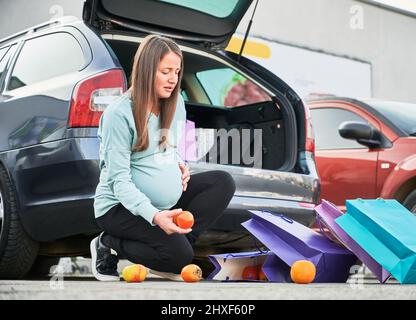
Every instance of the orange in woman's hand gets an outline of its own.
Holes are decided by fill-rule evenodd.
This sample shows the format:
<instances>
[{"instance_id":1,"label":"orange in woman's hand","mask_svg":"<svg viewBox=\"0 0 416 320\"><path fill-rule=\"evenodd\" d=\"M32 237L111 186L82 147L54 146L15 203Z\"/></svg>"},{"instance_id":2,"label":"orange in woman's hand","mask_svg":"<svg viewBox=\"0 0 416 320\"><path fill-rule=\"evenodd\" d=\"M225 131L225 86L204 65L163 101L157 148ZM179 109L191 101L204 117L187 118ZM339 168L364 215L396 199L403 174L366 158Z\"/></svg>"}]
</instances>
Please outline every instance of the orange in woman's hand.
<instances>
[{"instance_id":1,"label":"orange in woman's hand","mask_svg":"<svg viewBox=\"0 0 416 320\"><path fill-rule=\"evenodd\" d=\"M294 282L300 284L307 284L313 282L314 279L316 274L316 269L315 265L311 262L306 260L299 260L294 263L291 268L290 274L293 281Z\"/></svg>"},{"instance_id":2,"label":"orange in woman's hand","mask_svg":"<svg viewBox=\"0 0 416 320\"><path fill-rule=\"evenodd\" d=\"M194 218L192 214L188 211L182 211L181 213L175 216L174 215L173 221L176 225L183 229L187 229L192 227L194 224Z\"/></svg>"},{"instance_id":3,"label":"orange in woman's hand","mask_svg":"<svg viewBox=\"0 0 416 320\"><path fill-rule=\"evenodd\" d=\"M202 272L201 268L197 265L193 264L190 264L182 268L181 275L182 279L186 282L197 282L201 280L202 278Z\"/></svg>"}]
</instances>

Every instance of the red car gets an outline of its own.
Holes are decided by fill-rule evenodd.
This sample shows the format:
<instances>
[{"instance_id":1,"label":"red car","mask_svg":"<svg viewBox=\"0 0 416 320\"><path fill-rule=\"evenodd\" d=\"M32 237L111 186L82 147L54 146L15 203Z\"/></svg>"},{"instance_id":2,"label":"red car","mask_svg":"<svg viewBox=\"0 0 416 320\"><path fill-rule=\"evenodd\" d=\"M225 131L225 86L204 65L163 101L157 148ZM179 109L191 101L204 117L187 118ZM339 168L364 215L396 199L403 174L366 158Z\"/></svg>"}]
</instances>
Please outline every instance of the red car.
<instances>
[{"instance_id":1,"label":"red car","mask_svg":"<svg viewBox=\"0 0 416 320\"><path fill-rule=\"evenodd\" d=\"M397 199L416 215L416 104L403 103L377 100L359 100L335 97L327 97L307 102L312 115L316 139L316 159L318 171L321 181L321 199L329 200L345 211L345 200L359 198L374 198Z\"/></svg>"}]
</instances>

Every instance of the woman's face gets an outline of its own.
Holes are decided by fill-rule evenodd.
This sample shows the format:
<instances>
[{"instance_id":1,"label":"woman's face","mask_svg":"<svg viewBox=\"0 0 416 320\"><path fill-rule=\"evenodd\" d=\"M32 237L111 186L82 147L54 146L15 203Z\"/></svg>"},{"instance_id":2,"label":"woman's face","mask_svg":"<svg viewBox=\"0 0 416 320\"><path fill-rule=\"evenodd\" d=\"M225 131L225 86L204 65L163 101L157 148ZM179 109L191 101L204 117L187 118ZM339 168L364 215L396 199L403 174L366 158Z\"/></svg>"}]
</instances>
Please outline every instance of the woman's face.
<instances>
[{"instance_id":1,"label":"woman's face","mask_svg":"<svg viewBox=\"0 0 416 320\"><path fill-rule=\"evenodd\" d=\"M165 55L160 62L156 74L155 87L158 98L169 98L172 92L175 88L177 84L178 80L179 73L181 66L181 60L179 56L171 51Z\"/></svg>"}]
</instances>

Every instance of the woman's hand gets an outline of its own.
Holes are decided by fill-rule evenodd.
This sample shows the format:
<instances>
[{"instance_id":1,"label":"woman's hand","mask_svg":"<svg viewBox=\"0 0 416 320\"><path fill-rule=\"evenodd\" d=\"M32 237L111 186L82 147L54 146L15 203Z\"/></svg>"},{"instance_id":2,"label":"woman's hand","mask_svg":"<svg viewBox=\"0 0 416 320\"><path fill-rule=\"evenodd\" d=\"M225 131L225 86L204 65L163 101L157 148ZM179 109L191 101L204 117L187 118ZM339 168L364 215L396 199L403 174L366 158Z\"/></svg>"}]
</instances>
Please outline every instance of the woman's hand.
<instances>
[{"instance_id":1,"label":"woman's hand","mask_svg":"<svg viewBox=\"0 0 416 320\"><path fill-rule=\"evenodd\" d=\"M186 191L188 182L189 182L190 178L190 174L189 170L184 163L179 163L179 166L182 173L182 179L183 191Z\"/></svg>"},{"instance_id":2,"label":"woman's hand","mask_svg":"<svg viewBox=\"0 0 416 320\"><path fill-rule=\"evenodd\" d=\"M175 209L173 210L166 210L156 213L153 219L153 223L159 226L165 233L169 235L174 233L185 234L186 234L192 231L192 229L191 228L187 229L183 229L177 226L173 221L173 217L181 213L183 209Z\"/></svg>"}]
</instances>

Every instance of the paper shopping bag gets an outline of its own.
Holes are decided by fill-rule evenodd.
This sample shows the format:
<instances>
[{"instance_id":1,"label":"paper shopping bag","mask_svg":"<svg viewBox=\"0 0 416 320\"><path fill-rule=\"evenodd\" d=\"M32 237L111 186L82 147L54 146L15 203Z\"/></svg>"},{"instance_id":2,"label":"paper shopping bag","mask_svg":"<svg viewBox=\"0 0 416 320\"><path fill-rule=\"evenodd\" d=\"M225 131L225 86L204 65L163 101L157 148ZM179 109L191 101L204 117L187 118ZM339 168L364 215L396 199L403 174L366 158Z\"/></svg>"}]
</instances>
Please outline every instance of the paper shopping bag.
<instances>
[{"instance_id":1,"label":"paper shopping bag","mask_svg":"<svg viewBox=\"0 0 416 320\"><path fill-rule=\"evenodd\" d=\"M353 239L335 222L335 219L343 215L343 212L338 209L334 204L326 200L322 200L321 204L315 207L315 211L317 216L317 220L319 225L324 225L332 234L339 241L344 245L351 251L370 269L380 282L383 283L390 277L390 273L386 270L375 260Z\"/></svg>"},{"instance_id":2,"label":"paper shopping bag","mask_svg":"<svg viewBox=\"0 0 416 320\"><path fill-rule=\"evenodd\" d=\"M357 199L355 200L346 200L347 213L336 219L335 222L361 247L376 261L384 268L388 271L401 283L416 283L416 217L396 200L373 199L369 200Z\"/></svg>"},{"instance_id":3,"label":"paper shopping bag","mask_svg":"<svg viewBox=\"0 0 416 320\"><path fill-rule=\"evenodd\" d=\"M210 255L208 257L215 267L214 271L206 279L225 281L257 281L257 279L252 280L243 278L243 272L246 267L252 267L262 269L268 279L273 278L276 271L263 268L265 262L269 256L274 255L269 251L255 251L251 252L230 253Z\"/></svg>"},{"instance_id":4,"label":"paper shopping bag","mask_svg":"<svg viewBox=\"0 0 416 320\"><path fill-rule=\"evenodd\" d=\"M317 270L314 282L346 282L349 276L350 270L357 260L356 256L347 249L331 241L324 236L301 224L288 218L281 214L269 211L265 211L249 210L253 218L241 224L271 251L274 253L279 260L283 261L286 266L285 272L288 273L293 263L299 260L306 260L310 261L315 265Z\"/></svg>"}]
</instances>

